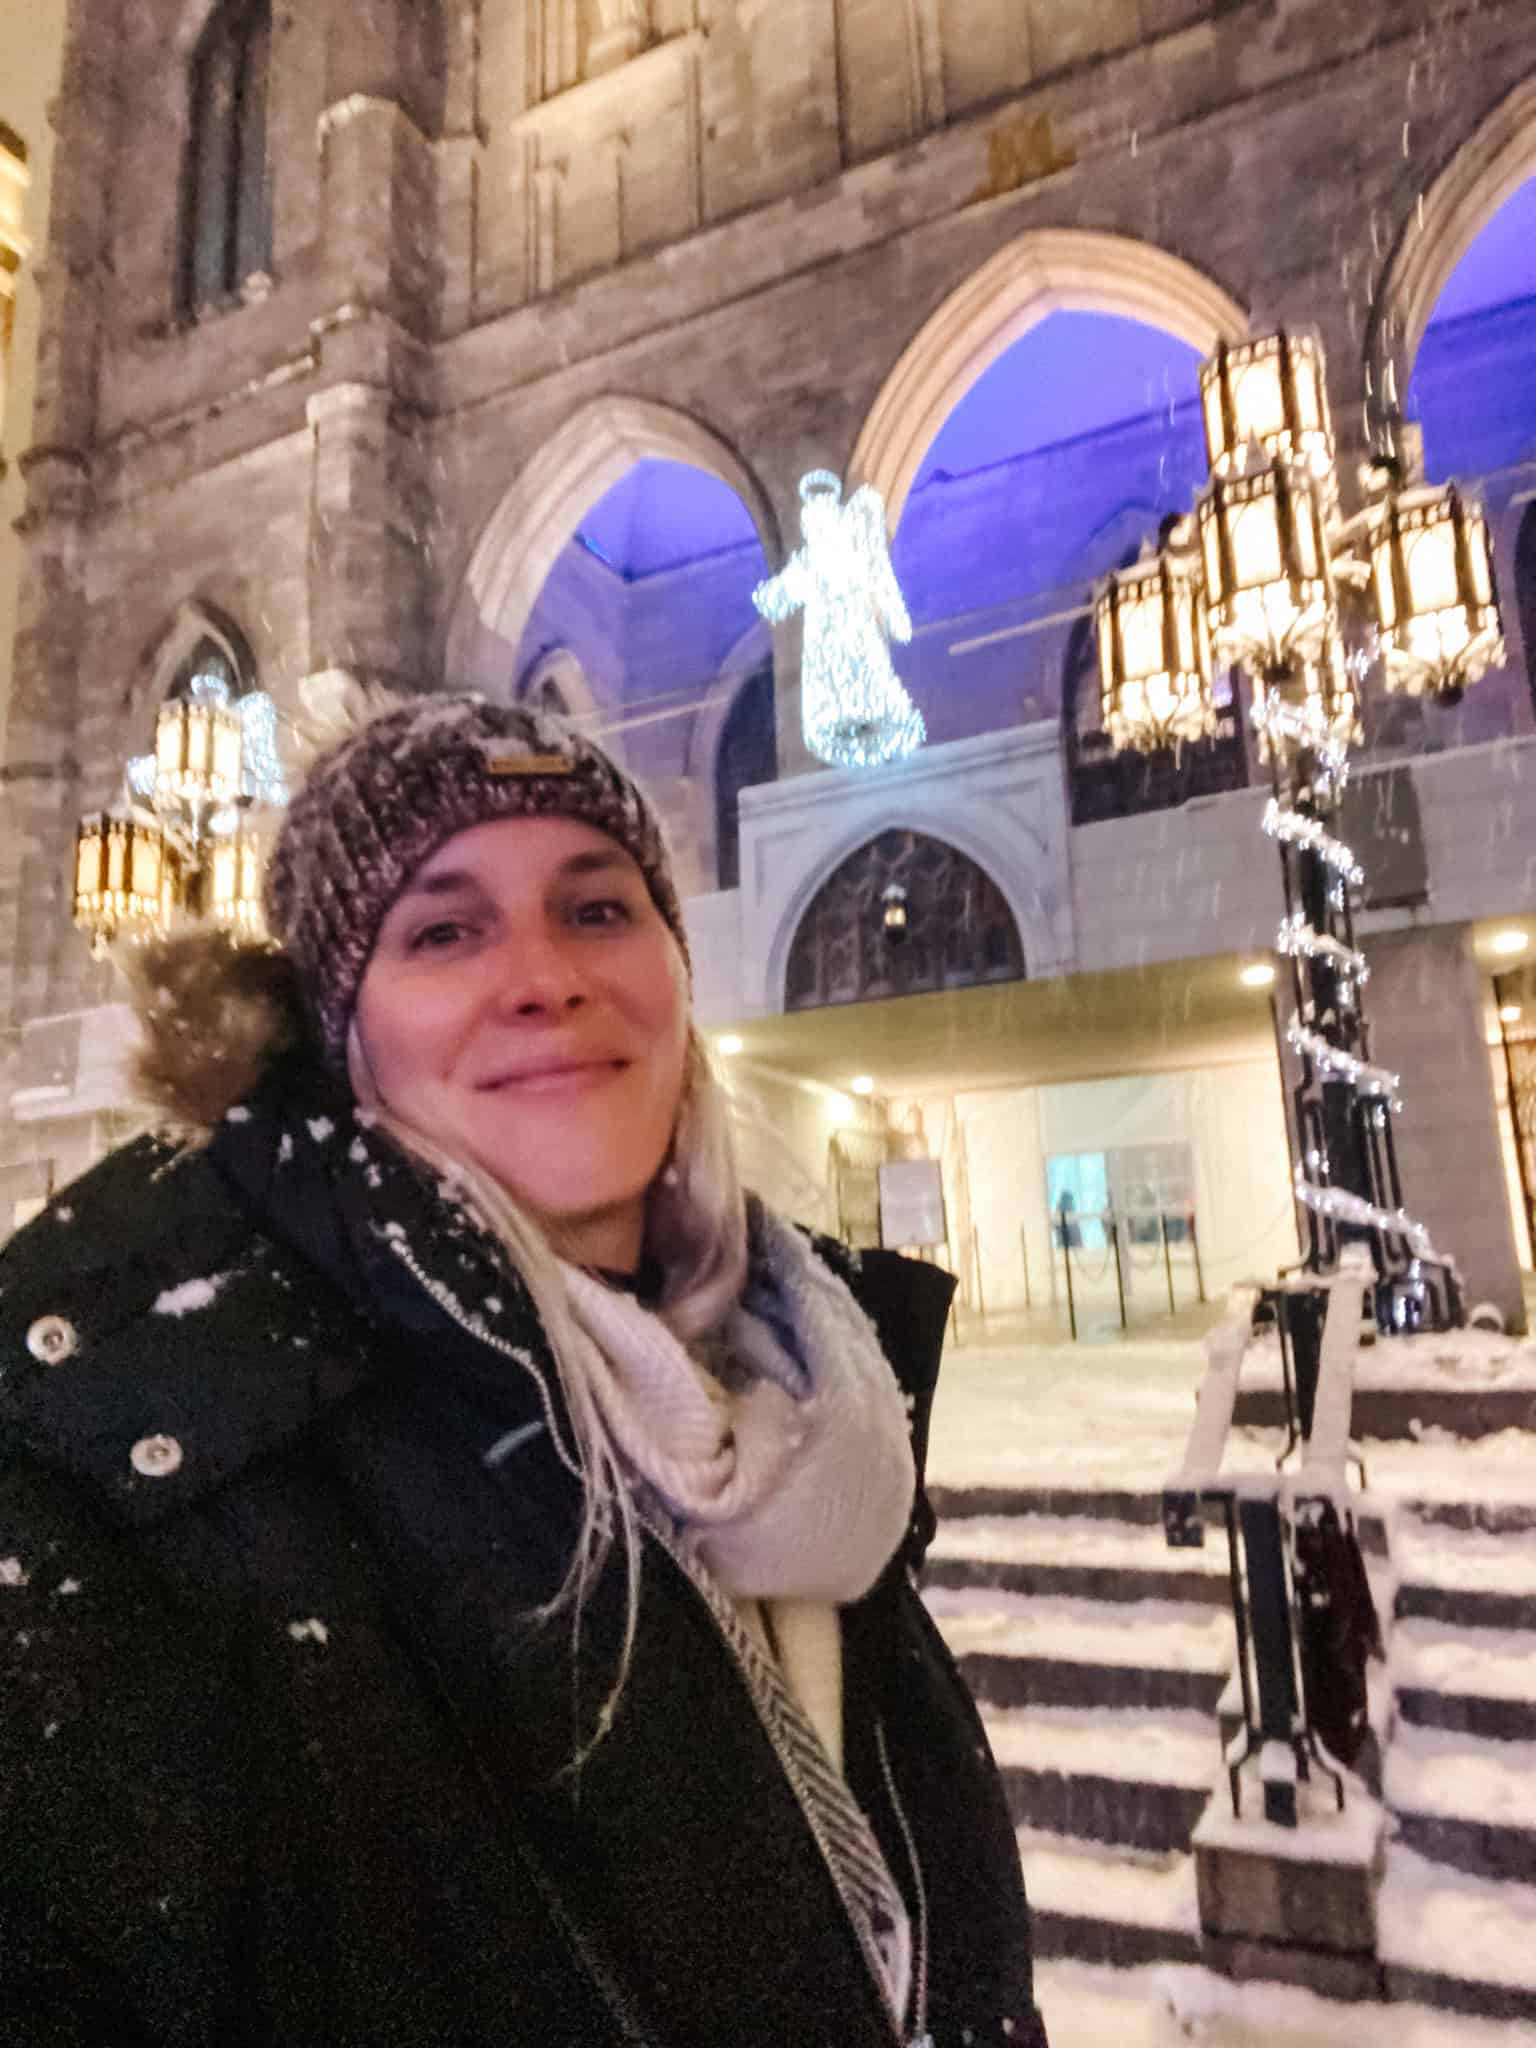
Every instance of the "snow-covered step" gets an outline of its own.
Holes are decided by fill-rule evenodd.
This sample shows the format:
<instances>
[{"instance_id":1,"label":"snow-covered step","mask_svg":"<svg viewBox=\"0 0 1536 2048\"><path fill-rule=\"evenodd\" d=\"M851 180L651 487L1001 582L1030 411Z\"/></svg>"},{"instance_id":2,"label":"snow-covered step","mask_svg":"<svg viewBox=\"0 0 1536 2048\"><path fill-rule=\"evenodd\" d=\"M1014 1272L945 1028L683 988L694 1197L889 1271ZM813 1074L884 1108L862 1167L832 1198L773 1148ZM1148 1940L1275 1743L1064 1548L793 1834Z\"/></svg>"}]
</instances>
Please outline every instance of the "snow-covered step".
<instances>
[{"instance_id":1,"label":"snow-covered step","mask_svg":"<svg viewBox=\"0 0 1536 2048\"><path fill-rule=\"evenodd\" d=\"M1393 1554L1400 1580L1395 1608L1399 1617L1435 1619L1475 1627L1536 1630L1536 1543L1528 1531L1497 1532L1479 1527L1463 1527L1404 1514L1394 1535Z\"/></svg>"},{"instance_id":2,"label":"snow-covered step","mask_svg":"<svg viewBox=\"0 0 1536 2048\"><path fill-rule=\"evenodd\" d=\"M1170 1550L1159 1525L1118 1521L1099 1516L1022 1515L952 1518L943 1522L928 1552L923 1574L924 1584L947 1588L982 1586L1030 1596L1062 1596L1122 1603L1153 1598L1218 1606L1229 1601L1225 1538L1217 1533L1202 1549Z\"/></svg>"},{"instance_id":3,"label":"snow-covered step","mask_svg":"<svg viewBox=\"0 0 1536 2048\"><path fill-rule=\"evenodd\" d=\"M1388 1844L1385 1876L1377 1897L1378 1945L1389 1997L1502 2020L1536 2023L1536 1883L1490 1881L1443 1867L1398 1841Z\"/></svg>"},{"instance_id":4,"label":"snow-covered step","mask_svg":"<svg viewBox=\"0 0 1536 2048\"><path fill-rule=\"evenodd\" d=\"M1215 1608L1153 1601L1130 1605L1063 1598L1030 1598L991 1590L927 1587L922 1597L982 1706L1083 1706L1212 1710L1236 1654L1231 1614Z\"/></svg>"},{"instance_id":5,"label":"snow-covered step","mask_svg":"<svg viewBox=\"0 0 1536 2048\"><path fill-rule=\"evenodd\" d=\"M1031 1911L1034 1947L1038 1956L1057 1955L1124 1968L1152 1962L1198 1963L1200 1954L1194 1860L1187 1855L1152 1858L1107 1850L1098 1843L1048 1836L1028 1827L1018 1830L1019 1849Z\"/></svg>"},{"instance_id":6,"label":"snow-covered step","mask_svg":"<svg viewBox=\"0 0 1536 2048\"><path fill-rule=\"evenodd\" d=\"M1536 1638L1529 1632L1454 1627L1436 1620L1399 1620L1392 1635L1391 1673L1399 1722L1508 1741L1536 1741Z\"/></svg>"},{"instance_id":7,"label":"snow-covered step","mask_svg":"<svg viewBox=\"0 0 1536 2048\"><path fill-rule=\"evenodd\" d=\"M1528 1881L1536 1872L1536 1743L1494 1741L1454 1732L1405 1724L1398 1727L1386 1759L1385 1798L1394 1815L1397 1841L1429 1859L1479 1877Z\"/></svg>"},{"instance_id":8,"label":"snow-covered step","mask_svg":"<svg viewBox=\"0 0 1536 2048\"><path fill-rule=\"evenodd\" d=\"M941 1525L952 1520L1033 1515L1064 1518L1090 1518L1162 1526L1161 1492L1149 1489L1131 1490L1109 1486L1073 1487L1047 1485L991 1486L949 1486L934 1483L925 1490Z\"/></svg>"},{"instance_id":9,"label":"snow-covered step","mask_svg":"<svg viewBox=\"0 0 1536 2048\"><path fill-rule=\"evenodd\" d=\"M1197 1714L1028 1708L991 1711L983 1717L1016 1825L1083 1840L1161 1853L1187 1849L1193 1827L1203 1809L1220 1762L1214 1729L1207 1717Z\"/></svg>"}]
</instances>

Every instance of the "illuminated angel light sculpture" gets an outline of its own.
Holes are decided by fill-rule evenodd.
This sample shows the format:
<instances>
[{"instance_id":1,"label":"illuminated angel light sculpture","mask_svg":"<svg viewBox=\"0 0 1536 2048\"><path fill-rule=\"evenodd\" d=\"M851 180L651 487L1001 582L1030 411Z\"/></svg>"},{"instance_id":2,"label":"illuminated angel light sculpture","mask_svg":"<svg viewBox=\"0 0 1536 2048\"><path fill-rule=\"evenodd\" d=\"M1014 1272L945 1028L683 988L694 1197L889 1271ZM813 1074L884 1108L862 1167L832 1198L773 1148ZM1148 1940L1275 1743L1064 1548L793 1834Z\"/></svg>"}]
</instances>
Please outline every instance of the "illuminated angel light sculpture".
<instances>
[{"instance_id":1,"label":"illuminated angel light sculpture","mask_svg":"<svg viewBox=\"0 0 1536 2048\"><path fill-rule=\"evenodd\" d=\"M882 498L871 486L861 487L844 504L841 480L829 471L814 471L800 481L803 543L779 574L755 588L752 601L767 620L778 624L802 608L805 616L801 676L803 733L810 752L836 766L873 766L911 753L927 738L923 717L900 683L890 660L889 641L909 642L912 624L889 558Z\"/></svg>"}]
</instances>

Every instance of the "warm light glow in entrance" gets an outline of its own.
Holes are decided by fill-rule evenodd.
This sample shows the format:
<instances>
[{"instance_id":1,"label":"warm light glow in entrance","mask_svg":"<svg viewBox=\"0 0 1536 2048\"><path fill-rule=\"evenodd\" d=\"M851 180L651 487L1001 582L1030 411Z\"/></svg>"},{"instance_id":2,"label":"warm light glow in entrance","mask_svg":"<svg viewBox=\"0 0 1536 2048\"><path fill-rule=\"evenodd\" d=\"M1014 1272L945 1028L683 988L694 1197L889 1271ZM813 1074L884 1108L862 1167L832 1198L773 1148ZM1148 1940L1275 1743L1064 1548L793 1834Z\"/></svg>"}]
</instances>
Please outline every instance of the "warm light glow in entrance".
<instances>
[{"instance_id":1,"label":"warm light glow in entrance","mask_svg":"<svg viewBox=\"0 0 1536 2048\"><path fill-rule=\"evenodd\" d=\"M1243 967L1238 978L1242 986L1255 989L1273 986L1277 973L1272 963L1256 962Z\"/></svg>"},{"instance_id":2,"label":"warm light glow in entrance","mask_svg":"<svg viewBox=\"0 0 1536 2048\"><path fill-rule=\"evenodd\" d=\"M1518 929L1508 929L1494 935L1490 943L1493 953L1503 956L1512 956L1522 953L1527 949L1529 942L1527 935Z\"/></svg>"},{"instance_id":3,"label":"warm light glow in entrance","mask_svg":"<svg viewBox=\"0 0 1536 2048\"><path fill-rule=\"evenodd\" d=\"M1520 1022L1523 1015L1523 1007L1519 1004L1506 1004L1500 1008L1498 1015L1501 1023L1508 1025Z\"/></svg>"},{"instance_id":4,"label":"warm light glow in entrance","mask_svg":"<svg viewBox=\"0 0 1536 2048\"><path fill-rule=\"evenodd\" d=\"M741 1037L733 1034L725 1034L716 1039L716 1049L722 1056L729 1057L739 1055L744 1049L744 1042Z\"/></svg>"},{"instance_id":5,"label":"warm light glow in entrance","mask_svg":"<svg viewBox=\"0 0 1536 2048\"><path fill-rule=\"evenodd\" d=\"M861 1075L853 1079L850 1085L852 1093L857 1096L865 1097L872 1096L875 1091L875 1082L873 1077L866 1075Z\"/></svg>"}]
</instances>

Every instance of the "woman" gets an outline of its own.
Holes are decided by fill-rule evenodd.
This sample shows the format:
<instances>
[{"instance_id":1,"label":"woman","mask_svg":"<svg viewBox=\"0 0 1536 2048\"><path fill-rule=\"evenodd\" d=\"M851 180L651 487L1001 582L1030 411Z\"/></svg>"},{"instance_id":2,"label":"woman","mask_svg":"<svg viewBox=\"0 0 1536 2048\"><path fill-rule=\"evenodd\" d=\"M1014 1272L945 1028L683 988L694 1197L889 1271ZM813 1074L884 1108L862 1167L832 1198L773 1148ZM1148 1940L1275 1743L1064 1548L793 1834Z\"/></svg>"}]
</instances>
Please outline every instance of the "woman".
<instances>
[{"instance_id":1,"label":"woman","mask_svg":"<svg viewBox=\"0 0 1536 2048\"><path fill-rule=\"evenodd\" d=\"M268 872L269 949L185 938L151 957L142 973L143 1076L168 1122L70 1187L0 1257L0 1611L8 1682L0 1731L0 2042L34 2048L339 2048L621 2048L847 2048L1040 2042L1014 1838L979 1718L912 1585L932 1523L916 1480L951 1283L925 1266L811 1243L737 1188L724 1106L690 1021L687 942L657 823L637 788L593 746L552 721L464 697L414 700L375 719L320 761L287 815Z\"/></svg>"}]
</instances>

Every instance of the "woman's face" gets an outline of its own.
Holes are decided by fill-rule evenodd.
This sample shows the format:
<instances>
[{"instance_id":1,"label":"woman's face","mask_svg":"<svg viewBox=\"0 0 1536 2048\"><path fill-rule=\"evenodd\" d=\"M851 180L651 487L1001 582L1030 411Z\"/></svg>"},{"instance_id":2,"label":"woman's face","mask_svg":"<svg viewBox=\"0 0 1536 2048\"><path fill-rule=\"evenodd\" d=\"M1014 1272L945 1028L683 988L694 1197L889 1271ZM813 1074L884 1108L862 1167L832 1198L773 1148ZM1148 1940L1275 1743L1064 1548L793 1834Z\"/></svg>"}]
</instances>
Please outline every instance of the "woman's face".
<instances>
[{"instance_id":1,"label":"woman's face","mask_svg":"<svg viewBox=\"0 0 1536 2048\"><path fill-rule=\"evenodd\" d=\"M664 1160L677 1120L688 1040L688 986L683 957L632 856L607 835L580 822L553 817L489 821L455 835L422 864L388 912L361 984L355 1018L361 1049L383 1105L447 1150L486 1169L542 1223L564 1255L582 1263L632 1271L642 1252L645 1193Z\"/></svg>"}]
</instances>

